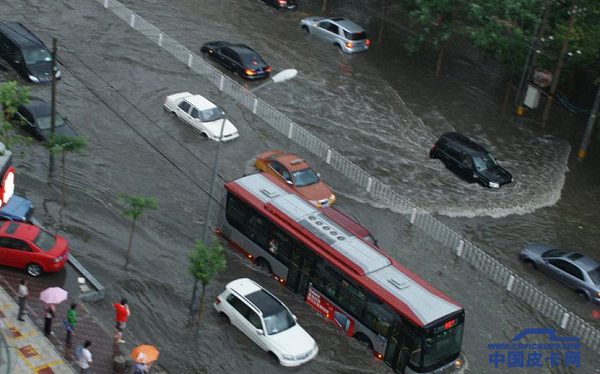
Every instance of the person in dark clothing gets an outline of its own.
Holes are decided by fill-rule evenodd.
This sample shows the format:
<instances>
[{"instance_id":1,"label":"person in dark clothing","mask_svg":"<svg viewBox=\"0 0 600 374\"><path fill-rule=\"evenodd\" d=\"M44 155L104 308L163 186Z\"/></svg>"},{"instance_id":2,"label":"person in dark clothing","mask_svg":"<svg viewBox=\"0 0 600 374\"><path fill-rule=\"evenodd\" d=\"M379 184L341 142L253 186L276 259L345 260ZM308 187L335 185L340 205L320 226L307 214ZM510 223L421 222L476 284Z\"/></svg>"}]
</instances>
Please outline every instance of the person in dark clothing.
<instances>
[{"instance_id":1,"label":"person in dark clothing","mask_svg":"<svg viewBox=\"0 0 600 374\"><path fill-rule=\"evenodd\" d=\"M46 304L45 313L44 333L46 336L53 335L52 329L52 325L53 319L55 315L56 306L53 304Z\"/></svg>"}]
</instances>

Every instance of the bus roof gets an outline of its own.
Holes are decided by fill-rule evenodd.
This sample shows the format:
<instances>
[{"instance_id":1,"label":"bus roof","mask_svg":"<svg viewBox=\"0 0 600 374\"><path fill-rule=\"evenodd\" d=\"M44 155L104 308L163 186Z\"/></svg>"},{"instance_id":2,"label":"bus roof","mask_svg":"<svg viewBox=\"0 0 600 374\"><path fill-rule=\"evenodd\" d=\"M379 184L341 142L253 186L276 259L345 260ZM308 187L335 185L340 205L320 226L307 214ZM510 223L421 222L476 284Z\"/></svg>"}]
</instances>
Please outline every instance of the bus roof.
<instances>
[{"instance_id":1,"label":"bus roof","mask_svg":"<svg viewBox=\"0 0 600 374\"><path fill-rule=\"evenodd\" d=\"M361 240L319 210L273 177L265 173L257 173L227 183L225 187L270 218L282 221L292 228L291 232L309 245L311 249L325 259L338 267L341 271L384 301L402 315L418 326L424 326L462 310L459 305L384 253Z\"/></svg>"}]
</instances>

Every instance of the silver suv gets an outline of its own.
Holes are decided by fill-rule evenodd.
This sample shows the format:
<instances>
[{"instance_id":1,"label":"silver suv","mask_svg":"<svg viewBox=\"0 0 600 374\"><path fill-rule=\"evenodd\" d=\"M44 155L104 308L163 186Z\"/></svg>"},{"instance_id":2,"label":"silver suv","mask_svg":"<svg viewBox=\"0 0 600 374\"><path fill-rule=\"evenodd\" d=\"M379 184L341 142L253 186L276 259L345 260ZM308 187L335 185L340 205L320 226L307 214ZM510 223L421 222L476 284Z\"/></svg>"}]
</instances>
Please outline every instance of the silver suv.
<instances>
[{"instance_id":1,"label":"silver suv","mask_svg":"<svg viewBox=\"0 0 600 374\"><path fill-rule=\"evenodd\" d=\"M367 37L367 33L364 29L353 22L342 17L324 18L326 17L309 17L301 20L301 28L305 33L312 34L333 44L338 46L342 52L349 53L364 51L369 49L370 41Z\"/></svg>"}]
</instances>

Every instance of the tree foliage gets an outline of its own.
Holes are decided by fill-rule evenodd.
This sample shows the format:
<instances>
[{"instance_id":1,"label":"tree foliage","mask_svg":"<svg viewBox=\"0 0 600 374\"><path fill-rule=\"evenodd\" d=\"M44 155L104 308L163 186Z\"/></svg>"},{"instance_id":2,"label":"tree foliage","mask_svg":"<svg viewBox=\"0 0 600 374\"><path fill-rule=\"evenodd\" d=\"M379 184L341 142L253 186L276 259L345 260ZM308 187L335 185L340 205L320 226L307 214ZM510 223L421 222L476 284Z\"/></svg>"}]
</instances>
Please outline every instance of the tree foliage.
<instances>
[{"instance_id":1,"label":"tree foliage","mask_svg":"<svg viewBox=\"0 0 600 374\"><path fill-rule=\"evenodd\" d=\"M75 137L66 135L58 134L43 142L43 145L48 148L51 154L61 157L62 190L63 204L66 198L66 181L65 177L66 173L66 155L69 153L75 153L82 154L84 148L88 146L88 141L87 137Z\"/></svg>"},{"instance_id":2,"label":"tree foliage","mask_svg":"<svg viewBox=\"0 0 600 374\"><path fill-rule=\"evenodd\" d=\"M125 206L122 212L123 216L132 218L132 226L131 226L126 256L126 267L130 262L132 243L137 220L147 209L158 209L157 201L155 197L145 197L140 195L132 196L124 194L120 194L119 197L121 201Z\"/></svg>"},{"instance_id":3,"label":"tree foliage","mask_svg":"<svg viewBox=\"0 0 600 374\"><path fill-rule=\"evenodd\" d=\"M14 80L0 84L0 106L2 109L2 114L0 117L0 140L8 149L12 150L16 147L23 146L27 147L31 145L32 141L31 137L22 136L15 131L15 127L11 124L11 120L17 126L22 124L22 120L14 119L15 114L20 106L29 102L30 98L30 88L19 86Z\"/></svg>"},{"instance_id":4,"label":"tree foliage","mask_svg":"<svg viewBox=\"0 0 600 374\"><path fill-rule=\"evenodd\" d=\"M194 278L202 283L202 292L200 298L200 303L199 314L201 320L204 306L205 294L206 287L214 277L218 273L222 271L226 268L226 260L223 249L219 241L215 236L207 247L201 240L196 240L195 246L189 256L188 274L192 275Z\"/></svg>"}]
</instances>

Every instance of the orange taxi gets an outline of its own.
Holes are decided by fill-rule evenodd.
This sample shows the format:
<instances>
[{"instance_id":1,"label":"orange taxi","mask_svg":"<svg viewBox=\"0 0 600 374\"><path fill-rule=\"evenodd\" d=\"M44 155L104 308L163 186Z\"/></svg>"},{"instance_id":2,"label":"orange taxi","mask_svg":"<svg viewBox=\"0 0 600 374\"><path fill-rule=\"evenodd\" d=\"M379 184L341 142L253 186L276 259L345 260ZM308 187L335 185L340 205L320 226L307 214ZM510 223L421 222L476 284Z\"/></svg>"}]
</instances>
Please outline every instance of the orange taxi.
<instances>
[{"instance_id":1,"label":"orange taxi","mask_svg":"<svg viewBox=\"0 0 600 374\"><path fill-rule=\"evenodd\" d=\"M332 205L335 201L335 196L330 189L324 182L320 180L320 175L314 172L306 162L294 154L282 152L278 150L273 150L264 152L257 156L255 163L256 168L266 172L276 177L286 183L299 194L318 207L323 206Z\"/></svg>"}]
</instances>

